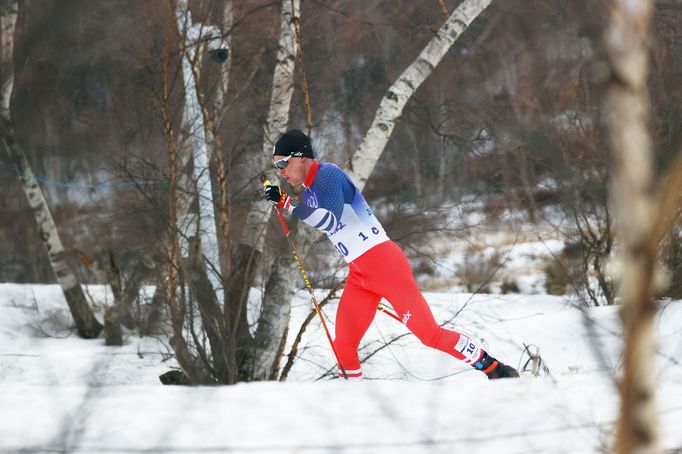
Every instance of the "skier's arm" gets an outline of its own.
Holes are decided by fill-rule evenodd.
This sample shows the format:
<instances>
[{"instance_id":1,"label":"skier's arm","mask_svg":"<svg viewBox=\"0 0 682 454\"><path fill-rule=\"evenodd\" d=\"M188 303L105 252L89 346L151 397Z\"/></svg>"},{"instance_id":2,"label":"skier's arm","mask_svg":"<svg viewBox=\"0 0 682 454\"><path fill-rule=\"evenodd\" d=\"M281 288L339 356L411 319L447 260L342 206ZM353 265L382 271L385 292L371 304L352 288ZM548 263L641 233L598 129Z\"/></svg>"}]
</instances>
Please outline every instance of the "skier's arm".
<instances>
[{"instance_id":1,"label":"skier's arm","mask_svg":"<svg viewBox=\"0 0 682 454\"><path fill-rule=\"evenodd\" d=\"M319 170L315 183L315 192L304 197L305 203L301 203L297 200L292 198L278 186L272 185L268 181L264 181L264 188L266 200L280 209L290 212L310 226L328 233L332 233L336 231L343 212L344 203L350 204L355 194L355 189L349 179L341 170L334 166Z\"/></svg>"},{"instance_id":2,"label":"skier's arm","mask_svg":"<svg viewBox=\"0 0 682 454\"><path fill-rule=\"evenodd\" d=\"M307 224L326 233L334 233L338 227L344 208L344 203L350 203L356 190L343 172L335 166L330 166L322 169L317 174L314 186L316 192L305 197L305 201L311 203L302 203L293 207L292 213Z\"/></svg>"}]
</instances>

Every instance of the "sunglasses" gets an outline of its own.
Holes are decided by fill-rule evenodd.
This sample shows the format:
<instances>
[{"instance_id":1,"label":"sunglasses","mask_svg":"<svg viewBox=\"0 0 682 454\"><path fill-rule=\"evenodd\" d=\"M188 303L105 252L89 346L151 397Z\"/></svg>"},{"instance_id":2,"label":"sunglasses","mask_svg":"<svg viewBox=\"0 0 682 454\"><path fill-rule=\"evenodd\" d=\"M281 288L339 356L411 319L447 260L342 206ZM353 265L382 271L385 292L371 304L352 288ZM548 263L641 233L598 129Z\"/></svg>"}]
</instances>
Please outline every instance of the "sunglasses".
<instances>
[{"instance_id":1,"label":"sunglasses","mask_svg":"<svg viewBox=\"0 0 682 454\"><path fill-rule=\"evenodd\" d=\"M288 160L293 156L291 155L288 156L282 159L278 160L274 162L274 166L278 169L285 169L288 165Z\"/></svg>"}]
</instances>

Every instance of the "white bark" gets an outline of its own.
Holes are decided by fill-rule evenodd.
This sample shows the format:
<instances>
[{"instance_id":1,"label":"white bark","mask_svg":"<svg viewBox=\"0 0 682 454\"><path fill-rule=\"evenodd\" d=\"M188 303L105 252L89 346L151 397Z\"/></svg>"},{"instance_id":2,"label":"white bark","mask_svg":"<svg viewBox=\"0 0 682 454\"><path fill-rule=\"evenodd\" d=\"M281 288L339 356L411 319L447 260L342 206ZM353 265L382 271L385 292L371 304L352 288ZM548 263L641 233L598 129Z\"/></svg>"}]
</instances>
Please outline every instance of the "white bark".
<instances>
[{"instance_id":1,"label":"white bark","mask_svg":"<svg viewBox=\"0 0 682 454\"><path fill-rule=\"evenodd\" d=\"M407 68L390 88L381 102L374 119L360 146L351 159L349 174L354 183L362 190L382 153L395 127L401 116L406 103L424 81L441 61L452 45L470 25L490 4L492 0L464 0L449 17L434 37L422 51L415 61Z\"/></svg>"},{"instance_id":2,"label":"white bark","mask_svg":"<svg viewBox=\"0 0 682 454\"><path fill-rule=\"evenodd\" d=\"M279 257L275 263L276 268L267 283L261 309L261 313L254 339L256 354L254 359L253 378L257 380L267 380L276 378L275 365L282 354L280 348L282 340L288 328L291 311L291 299L293 295L292 282L299 282L301 278L298 268L290 265L293 259L290 255L284 255Z\"/></svg>"},{"instance_id":3,"label":"white bark","mask_svg":"<svg viewBox=\"0 0 682 454\"><path fill-rule=\"evenodd\" d=\"M229 78L232 60L232 56L230 55L228 59L220 65L220 79L218 84L214 107L213 116L215 120L216 130L218 130L224 115L225 102L229 85ZM234 20L234 6L232 0L224 0L222 24L222 33L231 53L232 45L231 41L232 33L232 28Z\"/></svg>"},{"instance_id":4,"label":"white bark","mask_svg":"<svg viewBox=\"0 0 682 454\"><path fill-rule=\"evenodd\" d=\"M294 19L300 15L300 0L282 0L282 19L279 46L274 73L270 107L264 130L262 157L266 164L272 159L272 149L277 138L286 130L294 88L295 54ZM290 311L290 292L286 293L286 288L295 277L294 273L289 272L284 282L269 281L268 285L276 287L267 289L262 304L262 309L255 338L256 354L254 360L254 379L272 379L273 368L280 354L280 342L288 326ZM258 251L262 250L265 234L264 229L266 218L271 212L271 207L265 200L253 204L242 237L242 243L255 247ZM280 264L280 270L290 271L285 264Z\"/></svg>"},{"instance_id":5,"label":"white bark","mask_svg":"<svg viewBox=\"0 0 682 454\"><path fill-rule=\"evenodd\" d=\"M658 215L655 191L652 143L648 130L650 111L647 87L650 29L654 6L654 0L614 0L611 10L611 20L606 35L606 47L611 65L611 78L605 107L609 128L614 169L611 185L611 197L617 221L617 232L621 245L622 272L619 292L622 298L625 339L624 358L624 374L619 387L621 395L621 415L618 426L616 448L618 453L658 453L657 411L655 401L656 379L656 351L653 333L656 305L653 299L653 274L656 266L657 246L655 239L655 221Z\"/></svg>"},{"instance_id":6,"label":"white bark","mask_svg":"<svg viewBox=\"0 0 682 454\"><path fill-rule=\"evenodd\" d=\"M213 40L218 39L221 49L227 49L227 59L223 61L218 61L211 57L211 68L217 69L218 77L216 91L211 108L204 106L204 121L207 127L205 129L209 153L214 159L217 165L217 183L219 190L219 218L220 234L223 240L223 246L228 245L229 229L229 222L228 218L230 211L226 177L219 132L225 112L225 105L229 84L230 69L232 60L231 31L233 23L234 8L232 0L224 0L223 7L223 13L220 28L211 27ZM220 270L229 273L230 265L225 265L225 261L221 258L221 263L225 268ZM209 45L209 57L211 46Z\"/></svg>"},{"instance_id":7,"label":"white bark","mask_svg":"<svg viewBox=\"0 0 682 454\"><path fill-rule=\"evenodd\" d=\"M10 101L13 84L13 61L14 39L14 33L17 16L18 5L16 0L2 0L0 15L0 34L1 44L0 54L1 58L0 63L1 88L0 97L0 114L3 119L10 120Z\"/></svg>"},{"instance_id":8,"label":"white bark","mask_svg":"<svg viewBox=\"0 0 682 454\"><path fill-rule=\"evenodd\" d=\"M275 141L286 129L289 120L290 106L294 90L295 52L295 41L292 11L295 11L296 15L300 15L300 0L282 0L282 18L277 59L273 76L273 85L270 106L264 130L264 136L262 152L263 163L267 165L272 158L272 151ZM241 244L248 245L261 252L265 239L264 224L271 212L271 205L262 200L253 204L247 216L247 220L240 240Z\"/></svg>"},{"instance_id":9,"label":"white bark","mask_svg":"<svg viewBox=\"0 0 682 454\"><path fill-rule=\"evenodd\" d=\"M221 270L216 222L215 208L211 178L209 168L209 157L207 145L206 127L201 110L192 65L198 65L200 60L196 52L199 47L197 43L210 31L208 26L193 26L191 15L188 9L186 0L178 0L176 8L176 17L179 29L182 33L184 49L182 61L183 78L185 90L184 121L189 128L189 146L192 151L193 167L193 174L199 206L198 219L197 223L202 253L206 262L208 276L219 302L223 303L221 277ZM179 227L184 229L188 228L193 219L185 211L178 219Z\"/></svg>"},{"instance_id":10,"label":"white bark","mask_svg":"<svg viewBox=\"0 0 682 454\"><path fill-rule=\"evenodd\" d=\"M189 239L197 235L199 217L197 213L190 212L190 206L197 195L195 180L195 175L190 175L187 170L193 157L195 141L190 139L178 149L178 168L180 172L178 179L178 220L177 224L180 235L180 251L184 258L189 258ZM230 30L233 22L233 4L231 0L225 0L221 28L202 24L193 25L192 20L185 1L181 1L176 12L179 28L185 38L185 44L191 52L189 59L193 59L196 48L203 54L208 42L216 40L223 42L230 49L231 34L225 34L224 30ZM211 66L219 70L219 78L213 108L211 113L214 120L215 130L219 128L224 112L224 105L229 83L229 72L232 59L228 59ZM186 137L192 136L199 123L203 124L207 119L192 118L188 109L183 110L182 128ZM213 135L212 128L204 126L205 140L209 156L216 156L216 141ZM194 72L188 77L186 67L183 65L183 78L186 83L193 83L193 88L196 93L196 81L193 76ZM195 70L197 74L202 55L198 56ZM185 57L183 64L187 61Z\"/></svg>"}]
</instances>

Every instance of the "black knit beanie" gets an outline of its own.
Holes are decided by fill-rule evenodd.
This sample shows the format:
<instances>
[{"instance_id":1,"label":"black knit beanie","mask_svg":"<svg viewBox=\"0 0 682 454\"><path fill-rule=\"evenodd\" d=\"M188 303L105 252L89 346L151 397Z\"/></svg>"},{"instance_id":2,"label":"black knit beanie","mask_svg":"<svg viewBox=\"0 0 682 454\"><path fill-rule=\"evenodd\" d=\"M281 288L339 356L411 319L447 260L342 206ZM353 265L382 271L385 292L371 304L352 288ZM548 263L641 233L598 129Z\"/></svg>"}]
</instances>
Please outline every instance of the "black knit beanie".
<instances>
[{"instance_id":1,"label":"black knit beanie","mask_svg":"<svg viewBox=\"0 0 682 454\"><path fill-rule=\"evenodd\" d=\"M314 159L314 155L310 139L308 136L298 129L293 129L282 134L276 142L273 151L273 156L277 155L282 156L305 157Z\"/></svg>"}]
</instances>

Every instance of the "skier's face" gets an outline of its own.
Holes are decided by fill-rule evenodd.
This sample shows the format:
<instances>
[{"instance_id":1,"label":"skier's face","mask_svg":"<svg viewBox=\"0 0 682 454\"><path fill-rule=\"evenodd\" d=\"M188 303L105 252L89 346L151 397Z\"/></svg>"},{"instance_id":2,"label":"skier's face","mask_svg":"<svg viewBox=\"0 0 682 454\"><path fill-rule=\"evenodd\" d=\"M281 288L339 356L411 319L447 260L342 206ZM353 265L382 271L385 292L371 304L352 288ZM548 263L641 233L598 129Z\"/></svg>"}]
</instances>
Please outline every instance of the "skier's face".
<instances>
[{"instance_id":1,"label":"skier's face","mask_svg":"<svg viewBox=\"0 0 682 454\"><path fill-rule=\"evenodd\" d=\"M277 168L280 177L286 180L291 186L298 186L304 182L308 170L305 164L306 159L298 157L291 157L286 161L287 165L284 169ZM282 156L276 156L272 163L282 160Z\"/></svg>"}]
</instances>

